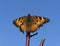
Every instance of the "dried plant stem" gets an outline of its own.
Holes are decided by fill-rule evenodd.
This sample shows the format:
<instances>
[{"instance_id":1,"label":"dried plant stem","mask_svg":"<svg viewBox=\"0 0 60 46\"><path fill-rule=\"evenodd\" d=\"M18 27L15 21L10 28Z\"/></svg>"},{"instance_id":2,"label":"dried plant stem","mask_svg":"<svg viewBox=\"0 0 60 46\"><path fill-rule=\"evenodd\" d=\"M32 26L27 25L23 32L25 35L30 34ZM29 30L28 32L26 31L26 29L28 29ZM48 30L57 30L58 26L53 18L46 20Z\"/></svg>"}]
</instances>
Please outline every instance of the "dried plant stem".
<instances>
[{"instance_id":1,"label":"dried plant stem","mask_svg":"<svg viewBox=\"0 0 60 46\"><path fill-rule=\"evenodd\" d=\"M26 46L29 46L30 42L30 38L33 36L37 35L37 33L32 35L29 35L31 34L27 32L26 37ZM44 45L45 39L43 38L40 43L40 46L43 46Z\"/></svg>"},{"instance_id":2,"label":"dried plant stem","mask_svg":"<svg viewBox=\"0 0 60 46\"><path fill-rule=\"evenodd\" d=\"M31 36L29 32L27 32L26 39L26 46L29 46L30 42L30 38L38 34L39 33L36 33L32 35Z\"/></svg>"},{"instance_id":3,"label":"dried plant stem","mask_svg":"<svg viewBox=\"0 0 60 46\"><path fill-rule=\"evenodd\" d=\"M44 37L41 41L40 46L43 46L45 41Z\"/></svg>"},{"instance_id":4,"label":"dried plant stem","mask_svg":"<svg viewBox=\"0 0 60 46\"><path fill-rule=\"evenodd\" d=\"M27 32L26 39L26 46L29 46L30 40L30 33Z\"/></svg>"}]
</instances>

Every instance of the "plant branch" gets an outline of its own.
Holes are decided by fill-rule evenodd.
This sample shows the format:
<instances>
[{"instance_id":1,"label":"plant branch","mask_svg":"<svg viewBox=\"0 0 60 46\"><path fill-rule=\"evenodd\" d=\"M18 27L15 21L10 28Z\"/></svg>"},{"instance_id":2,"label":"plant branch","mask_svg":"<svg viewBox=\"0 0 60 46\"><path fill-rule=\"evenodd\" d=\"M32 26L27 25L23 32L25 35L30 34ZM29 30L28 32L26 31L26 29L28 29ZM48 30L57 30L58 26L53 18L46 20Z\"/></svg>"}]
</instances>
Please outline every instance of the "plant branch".
<instances>
[{"instance_id":1,"label":"plant branch","mask_svg":"<svg viewBox=\"0 0 60 46\"><path fill-rule=\"evenodd\" d=\"M30 33L27 32L26 39L26 46L29 46L30 40Z\"/></svg>"},{"instance_id":2,"label":"plant branch","mask_svg":"<svg viewBox=\"0 0 60 46\"><path fill-rule=\"evenodd\" d=\"M30 38L38 34L39 33L36 33L32 35L29 35L31 34L27 32L26 37L26 46L29 46L30 42ZM43 46L45 41L44 37L41 41L40 46Z\"/></svg>"},{"instance_id":3,"label":"plant branch","mask_svg":"<svg viewBox=\"0 0 60 46\"><path fill-rule=\"evenodd\" d=\"M36 33L32 35L29 34L31 33L27 32L26 37L26 46L29 46L30 42L30 38L38 34L39 33Z\"/></svg>"},{"instance_id":4,"label":"plant branch","mask_svg":"<svg viewBox=\"0 0 60 46\"><path fill-rule=\"evenodd\" d=\"M43 46L45 41L44 37L41 41L40 46Z\"/></svg>"}]
</instances>

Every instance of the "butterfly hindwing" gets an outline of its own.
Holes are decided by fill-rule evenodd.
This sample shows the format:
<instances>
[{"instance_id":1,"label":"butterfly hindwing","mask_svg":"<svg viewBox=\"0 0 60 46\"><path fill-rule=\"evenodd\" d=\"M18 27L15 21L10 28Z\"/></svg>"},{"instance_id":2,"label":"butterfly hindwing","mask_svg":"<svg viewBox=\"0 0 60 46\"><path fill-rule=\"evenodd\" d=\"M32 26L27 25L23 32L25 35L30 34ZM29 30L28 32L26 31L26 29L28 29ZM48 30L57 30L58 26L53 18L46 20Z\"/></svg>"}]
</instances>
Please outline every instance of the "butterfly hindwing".
<instances>
[{"instance_id":1,"label":"butterfly hindwing","mask_svg":"<svg viewBox=\"0 0 60 46\"><path fill-rule=\"evenodd\" d=\"M24 32L26 30L26 26L27 28L25 21L20 27L20 31Z\"/></svg>"}]
</instances>

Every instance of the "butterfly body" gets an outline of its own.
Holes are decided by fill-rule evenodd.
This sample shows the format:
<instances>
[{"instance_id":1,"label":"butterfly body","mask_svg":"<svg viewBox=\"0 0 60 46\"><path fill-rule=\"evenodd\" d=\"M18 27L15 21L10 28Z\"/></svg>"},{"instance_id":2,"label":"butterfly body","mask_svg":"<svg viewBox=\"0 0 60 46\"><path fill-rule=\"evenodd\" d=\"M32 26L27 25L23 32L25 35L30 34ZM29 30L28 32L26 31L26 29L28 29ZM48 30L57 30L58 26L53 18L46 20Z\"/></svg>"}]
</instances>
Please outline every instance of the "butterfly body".
<instances>
[{"instance_id":1,"label":"butterfly body","mask_svg":"<svg viewBox=\"0 0 60 46\"><path fill-rule=\"evenodd\" d=\"M16 25L16 26L20 28L20 31L25 32L23 31L30 32L35 32L38 28L39 27L45 23L49 21L50 20L44 17L36 16L31 16L29 13L28 16L25 16L18 18L12 22Z\"/></svg>"},{"instance_id":2,"label":"butterfly body","mask_svg":"<svg viewBox=\"0 0 60 46\"><path fill-rule=\"evenodd\" d=\"M28 29L31 25L31 18L30 13L27 17L26 22L26 23Z\"/></svg>"}]
</instances>

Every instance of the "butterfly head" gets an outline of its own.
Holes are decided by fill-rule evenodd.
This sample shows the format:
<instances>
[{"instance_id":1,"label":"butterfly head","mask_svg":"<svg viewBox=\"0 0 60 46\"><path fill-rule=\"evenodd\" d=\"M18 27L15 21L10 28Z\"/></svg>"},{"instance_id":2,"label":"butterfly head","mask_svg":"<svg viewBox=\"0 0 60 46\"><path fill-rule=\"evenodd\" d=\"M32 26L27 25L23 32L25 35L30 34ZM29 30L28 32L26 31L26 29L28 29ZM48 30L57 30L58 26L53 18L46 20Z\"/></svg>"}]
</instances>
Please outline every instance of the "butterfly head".
<instances>
[{"instance_id":1,"label":"butterfly head","mask_svg":"<svg viewBox=\"0 0 60 46\"><path fill-rule=\"evenodd\" d=\"M28 14L28 18L29 17L32 15Z\"/></svg>"},{"instance_id":2,"label":"butterfly head","mask_svg":"<svg viewBox=\"0 0 60 46\"><path fill-rule=\"evenodd\" d=\"M29 22L31 18L31 15L29 13L27 17L27 22Z\"/></svg>"}]
</instances>

